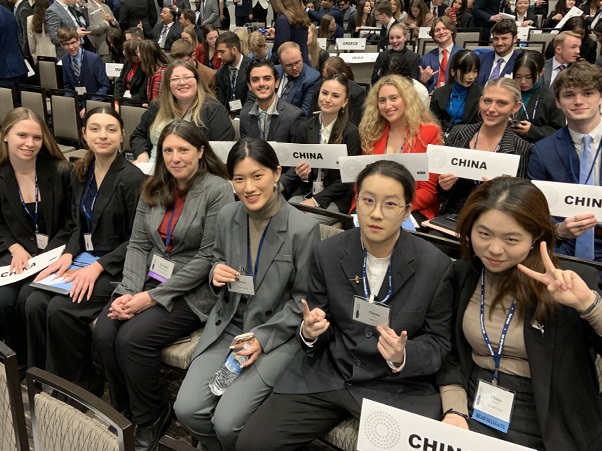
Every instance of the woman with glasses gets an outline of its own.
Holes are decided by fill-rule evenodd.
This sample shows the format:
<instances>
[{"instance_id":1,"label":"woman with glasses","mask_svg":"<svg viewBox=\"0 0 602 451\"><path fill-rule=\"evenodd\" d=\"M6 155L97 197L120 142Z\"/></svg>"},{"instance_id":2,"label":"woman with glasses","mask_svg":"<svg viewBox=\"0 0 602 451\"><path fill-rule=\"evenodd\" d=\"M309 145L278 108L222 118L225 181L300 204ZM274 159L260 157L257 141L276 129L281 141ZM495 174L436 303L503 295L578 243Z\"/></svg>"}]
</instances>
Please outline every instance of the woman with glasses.
<instances>
[{"instance_id":1,"label":"woman with glasses","mask_svg":"<svg viewBox=\"0 0 602 451\"><path fill-rule=\"evenodd\" d=\"M439 288L440 302L453 302L454 309L452 350L437 377L444 412L443 422L532 449L555 451L600 449L602 442L602 406L594 357L602 355L602 299L599 292L600 282L598 272L593 268L574 263L559 262L554 253L555 237L547 201L543 193L529 181L512 177L498 177L481 185L468 198L458 218L458 225L463 259L453 262ZM488 401L494 397L501 399L496 412ZM497 416L501 410L508 411L508 419ZM506 422L507 431L491 425L500 425ZM490 415L488 423L483 414Z\"/></svg>"},{"instance_id":2,"label":"woman with glasses","mask_svg":"<svg viewBox=\"0 0 602 451\"><path fill-rule=\"evenodd\" d=\"M220 226L213 251L215 259L210 275L211 285L220 298L211 313L174 407L179 421L209 450L234 450L237 437L250 416L269 394L281 373L299 348L295 335L301 316L301 301L306 298L311 258L315 246L319 241L319 227L317 222L288 204L280 194L278 187L281 171L276 152L267 142L256 138L244 138L233 146L228 156L227 166L229 177L240 202L231 204L221 210L217 221ZM235 336L250 332L254 337L244 343L248 346L235 352L249 359L243 364L244 371L220 395L211 391L210 384L214 375L223 365L231 351L231 345ZM241 276L249 277L254 291L244 293L231 281Z\"/></svg>"},{"instance_id":3,"label":"woman with glasses","mask_svg":"<svg viewBox=\"0 0 602 451\"><path fill-rule=\"evenodd\" d=\"M506 78L498 78L487 83L479 100L479 111L482 121L474 124L456 125L444 142L447 146L470 149L477 151L495 152L518 155L520 159L517 176L526 177L527 165L531 150L531 144L522 139L513 132L511 118L518 112L522 105L520 88L514 80ZM439 174L438 181L442 204L440 214L458 214L470 193L481 183L468 179L460 179L452 173Z\"/></svg>"},{"instance_id":4,"label":"woman with glasses","mask_svg":"<svg viewBox=\"0 0 602 451\"><path fill-rule=\"evenodd\" d=\"M359 126L359 130L363 154L426 153L427 144L441 144L442 131L437 121L418 96L410 81L400 75L388 75L379 79L370 91L366 101L364 115ZM416 182L416 191L412 204L412 214L419 223L435 217L439 209L439 201L437 191L437 174L430 174L428 181Z\"/></svg>"},{"instance_id":5,"label":"woman with glasses","mask_svg":"<svg viewBox=\"0 0 602 451\"><path fill-rule=\"evenodd\" d=\"M208 89L193 66L184 60L179 60L170 64L166 71L165 80L168 85L168 89L162 89L158 102L152 103L142 117L140 123L130 137L130 144L137 162L155 162L157 155L156 148L160 134L165 126L173 120L185 120L193 123L202 128L209 141L234 141L235 132L226 109L209 93Z\"/></svg>"}]
</instances>

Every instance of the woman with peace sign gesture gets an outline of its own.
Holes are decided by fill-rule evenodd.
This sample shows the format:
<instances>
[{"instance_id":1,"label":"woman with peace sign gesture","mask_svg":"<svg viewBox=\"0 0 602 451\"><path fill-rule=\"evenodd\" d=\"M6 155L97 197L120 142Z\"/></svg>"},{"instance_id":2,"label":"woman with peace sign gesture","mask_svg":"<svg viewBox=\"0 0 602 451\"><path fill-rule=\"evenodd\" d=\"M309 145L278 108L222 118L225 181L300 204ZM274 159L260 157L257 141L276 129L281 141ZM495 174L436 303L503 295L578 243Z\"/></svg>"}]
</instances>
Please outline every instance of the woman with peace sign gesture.
<instances>
[{"instance_id":1,"label":"woman with peace sign gesture","mask_svg":"<svg viewBox=\"0 0 602 451\"><path fill-rule=\"evenodd\" d=\"M597 271L590 267L573 263L560 264L552 252L555 239L545 195L529 181L511 177L500 177L483 184L470 195L458 218L458 228L464 258L453 263L439 287L439 296L452 297L455 310L453 348L437 377L443 405L443 422L535 449L556 450L593 450L602 448L602 405L595 370L594 353L602 354L602 299L598 292L600 280Z\"/></svg>"}]
</instances>

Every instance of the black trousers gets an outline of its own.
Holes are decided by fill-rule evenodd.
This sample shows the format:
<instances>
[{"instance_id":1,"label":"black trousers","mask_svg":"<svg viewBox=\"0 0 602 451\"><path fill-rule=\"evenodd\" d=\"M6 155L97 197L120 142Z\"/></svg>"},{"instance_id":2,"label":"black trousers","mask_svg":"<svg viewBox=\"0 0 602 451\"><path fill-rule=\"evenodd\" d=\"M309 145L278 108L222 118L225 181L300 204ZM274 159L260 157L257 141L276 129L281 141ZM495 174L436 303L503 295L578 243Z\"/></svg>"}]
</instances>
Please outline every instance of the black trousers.
<instances>
[{"instance_id":1,"label":"black trousers","mask_svg":"<svg viewBox=\"0 0 602 451\"><path fill-rule=\"evenodd\" d=\"M0 287L0 336L6 343L17 355L19 363L23 365L27 363L27 341L25 317L19 309L19 307L24 305L28 296L34 289L29 286L35 277L34 275L24 280Z\"/></svg>"},{"instance_id":2,"label":"black trousers","mask_svg":"<svg viewBox=\"0 0 602 451\"><path fill-rule=\"evenodd\" d=\"M358 420L361 412L361 407L346 388L334 391L311 394L280 394L272 393L263 403L247 422L240 435L236 444L236 451L277 450L281 451L302 449L305 445L328 432L342 421L352 416Z\"/></svg>"},{"instance_id":3,"label":"black trousers","mask_svg":"<svg viewBox=\"0 0 602 451\"><path fill-rule=\"evenodd\" d=\"M159 304L146 310L126 321L113 320L108 317L110 302L106 305L100 315L94 331L94 345L102 364L109 387L112 405L119 411L130 410L135 424L144 425L154 422L162 412L165 404L160 388L161 352L162 348L180 338L187 335L201 327L201 321L181 297L173 303L173 310L169 311Z\"/></svg>"}]
</instances>

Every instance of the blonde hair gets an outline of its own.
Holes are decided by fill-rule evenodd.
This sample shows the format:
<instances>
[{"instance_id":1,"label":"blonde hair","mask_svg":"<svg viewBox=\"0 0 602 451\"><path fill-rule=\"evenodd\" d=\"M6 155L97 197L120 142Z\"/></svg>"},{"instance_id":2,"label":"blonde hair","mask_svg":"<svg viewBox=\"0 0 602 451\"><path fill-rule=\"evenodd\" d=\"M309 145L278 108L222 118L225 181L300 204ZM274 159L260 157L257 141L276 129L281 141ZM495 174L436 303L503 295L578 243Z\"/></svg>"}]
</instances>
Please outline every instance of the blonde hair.
<instances>
[{"instance_id":1,"label":"blonde hair","mask_svg":"<svg viewBox=\"0 0 602 451\"><path fill-rule=\"evenodd\" d=\"M309 27L309 29L312 35L312 39L311 43L308 43L308 49L309 57L312 67L319 71L319 65L320 47L318 43L318 31L316 25L312 23Z\"/></svg>"},{"instance_id":2,"label":"blonde hair","mask_svg":"<svg viewBox=\"0 0 602 451\"><path fill-rule=\"evenodd\" d=\"M253 48L266 48L267 46L267 41L265 35L264 35L260 32L256 30L256 31L252 32L249 37L249 51Z\"/></svg>"},{"instance_id":3,"label":"blonde hair","mask_svg":"<svg viewBox=\"0 0 602 451\"><path fill-rule=\"evenodd\" d=\"M234 33L239 37L240 41L240 48L239 50L242 55L247 56L250 54L248 42L249 42L249 34L246 28L235 28Z\"/></svg>"},{"instance_id":4,"label":"blonde hair","mask_svg":"<svg viewBox=\"0 0 602 451\"><path fill-rule=\"evenodd\" d=\"M193 48L195 48L199 45L198 40L195 29L193 26L186 26L182 31L183 33L187 33L191 38L193 42L192 41Z\"/></svg>"},{"instance_id":5,"label":"blonde hair","mask_svg":"<svg viewBox=\"0 0 602 451\"><path fill-rule=\"evenodd\" d=\"M522 102L522 93L520 87L517 82L513 79L502 77L487 82L484 88L485 89L489 87L499 87L505 89L510 92L513 96L516 102Z\"/></svg>"},{"instance_id":6,"label":"blonde hair","mask_svg":"<svg viewBox=\"0 0 602 451\"><path fill-rule=\"evenodd\" d=\"M380 113L379 108L379 93L382 87L389 85L394 87L398 92L404 103L404 117L408 130L409 139L407 143L407 147L411 153L416 140L422 140L419 134L419 129L421 125L429 124L438 125L437 119L433 115L420 99L411 81L399 75L388 75L379 79L372 87L368 94L365 104L365 108L363 116L359 126L359 131L362 150L367 154L373 154L373 145L382 137L387 121Z\"/></svg>"}]
</instances>

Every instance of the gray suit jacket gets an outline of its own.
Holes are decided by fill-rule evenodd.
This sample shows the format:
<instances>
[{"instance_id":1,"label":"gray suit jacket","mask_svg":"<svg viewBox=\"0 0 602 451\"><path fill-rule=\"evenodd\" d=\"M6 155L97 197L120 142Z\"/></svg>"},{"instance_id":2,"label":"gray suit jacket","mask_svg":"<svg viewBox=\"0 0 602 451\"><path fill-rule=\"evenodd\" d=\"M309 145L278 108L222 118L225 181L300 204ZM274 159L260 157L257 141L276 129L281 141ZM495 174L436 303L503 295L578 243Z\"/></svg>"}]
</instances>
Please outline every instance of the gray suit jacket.
<instances>
[{"instance_id":1,"label":"gray suit jacket","mask_svg":"<svg viewBox=\"0 0 602 451\"><path fill-rule=\"evenodd\" d=\"M113 27L119 27L119 23L114 17L110 8L105 3L103 8L98 4L91 0L86 3L86 8L88 9L89 25L88 30L92 32L88 37L96 49L97 54L101 56L109 55L109 48L106 42L106 37L108 32L111 27L111 24L104 20L104 14L109 14L112 18L112 23Z\"/></svg>"},{"instance_id":2,"label":"gray suit jacket","mask_svg":"<svg viewBox=\"0 0 602 451\"><path fill-rule=\"evenodd\" d=\"M311 257L314 247L320 240L318 223L312 218L301 213L281 198L281 208L270 222L260 255L258 273L255 282L255 296L248 299L243 318L243 332L253 331L264 352L254 364L262 379L266 384L273 386L286 365L300 348L294 337L296 331L302 319L301 299L306 299ZM223 263L233 268L246 267L248 218L247 213L241 202L224 207L217 218L221 230L216 236L214 252L216 264ZM239 307L242 294L232 293L225 287L218 290L219 298L209 317L194 357L198 356L226 331L237 334L238 328L230 324ZM210 279L214 276L211 270Z\"/></svg>"},{"instance_id":3,"label":"gray suit jacket","mask_svg":"<svg viewBox=\"0 0 602 451\"><path fill-rule=\"evenodd\" d=\"M198 24L202 26L208 24L214 25L217 29L221 27L221 23L219 9L218 0L204 0L204 4L202 10L202 15L203 21Z\"/></svg>"},{"instance_id":4,"label":"gray suit jacket","mask_svg":"<svg viewBox=\"0 0 602 451\"><path fill-rule=\"evenodd\" d=\"M152 299L171 311L174 299L182 297L201 320L205 320L215 302L215 298L208 286L208 275L214 260L213 255L217 216L222 207L233 201L232 186L226 181L209 173L199 177L187 194L182 212L173 232L173 249L169 256L175 265L172 277L148 292ZM138 206L126 256L122 281L115 291L115 295L135 294L143 291L144 284L148 279L147 273L154 254L162 255L165 245L158 231L166 211L165 207L158 205L152 208L141 199Z\"/></svg>"},{"instance_id":5,"label":"gray suit jacket","mask_svg":"<svg viewBox=\"0 0 602 451\"><path fill-rule=\"evenodd\" d=\"M299 108L290 104L284 100L277 98L277 103L276 108L277 114L271 116L270 124L266 139L268 141L284 142L287 143L293 142L296 129L305 117L303 111ZM240 118L240 131L241 137L249 136L256 138L261 138L258 126L259 118L257 114L258 110L257 103L247 102L241 111Z\"/></svg>"},{"instance_id":6,"label":"gray suit jacket","mask_svg":"<svg viewBox=\"0 0 602 451\"><path fill-rule=\"evenodd\" d=\"M542 76L542 86L548 87L549 88L553 90L553 89L550 85L551 75L552 77L553 63L553 58L550 58L545 61L544 68L544 72Z\"/></svg>"},{"instance_id":7,"label":"gray suit jacket","mask_svg":"<svg viewBox=\"0 0 602 451\"><path fill-rule=\"evenodd\" d=\"M81 25L76 24L62 6L61 7L56 0L46 11L45 15L47 27L47 33L49 38L56 47L57 59L60 59L65 53L57 38L57 33L61 27L66 26L77 28L80 28Z\"/></svg>"}]
</instances>

